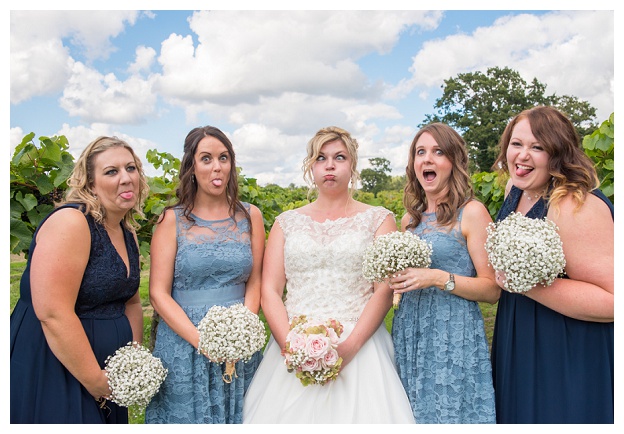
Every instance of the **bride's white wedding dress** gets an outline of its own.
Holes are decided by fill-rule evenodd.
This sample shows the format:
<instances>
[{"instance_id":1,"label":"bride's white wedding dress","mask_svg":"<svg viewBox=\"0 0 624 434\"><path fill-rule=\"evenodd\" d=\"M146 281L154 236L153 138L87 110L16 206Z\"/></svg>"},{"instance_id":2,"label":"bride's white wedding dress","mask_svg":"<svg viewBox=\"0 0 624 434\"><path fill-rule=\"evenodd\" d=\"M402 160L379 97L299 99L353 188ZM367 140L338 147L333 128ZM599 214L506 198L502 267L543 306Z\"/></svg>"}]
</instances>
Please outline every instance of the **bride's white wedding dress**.
<instances>
[{"instance_id":1,"label":"bride's white wedding dress","mask_svg":"<svg viewBox=\"0 0 624 434\"><path fill-rule=\"evenodd\" d=\"M383 323L363 346L352 361L342 370L336 380L327 384L303 386L295 374L287 371L279 346L271 336L261 363L244 398L243 423L415 423L408 399L395 369L391 338ZM372 207L352 217L317 222L295 210L288 211L276 218L285 235L284 257L287 282L286 308L290 318L300 315L319 320L337 319L345 326L341 341L350 334L367 302L373 294L372 285L362 277L362 263L366 247L373 241L375 231L391 211L381 207Z\"/></svg>"}]
</instances>

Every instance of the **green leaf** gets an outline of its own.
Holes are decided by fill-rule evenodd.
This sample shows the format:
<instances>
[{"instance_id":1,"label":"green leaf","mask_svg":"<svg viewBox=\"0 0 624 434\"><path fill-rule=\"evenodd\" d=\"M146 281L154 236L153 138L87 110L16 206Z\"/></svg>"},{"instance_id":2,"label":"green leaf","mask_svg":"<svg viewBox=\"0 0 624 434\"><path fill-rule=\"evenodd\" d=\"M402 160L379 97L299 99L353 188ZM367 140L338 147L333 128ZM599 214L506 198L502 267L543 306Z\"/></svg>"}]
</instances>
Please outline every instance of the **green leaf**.
<instances>
[{"instance_id":1,"label":"green leaf","mask_svg":"<svg viewBox=\"0 0 624 434\"><path fill-rule=\"evenodd\" d=\"M37 188L42 195L46 195L54 190L54 185L48 176L44 174L40 174L35 177L34 181Z\"/></svg>"},{"instance_id":2,"label":"green leaf","mask_svg":"<svg viewBox=\"0 0 624 434\"><path fill-rule=\"evenodd\" d=\"M36 197L35 196L31 194L27 194L23 197L21 192L17 192L15 199L23 206L26 211L29 211L36 207L38 202Z\"/></svg>"}]
</instances>

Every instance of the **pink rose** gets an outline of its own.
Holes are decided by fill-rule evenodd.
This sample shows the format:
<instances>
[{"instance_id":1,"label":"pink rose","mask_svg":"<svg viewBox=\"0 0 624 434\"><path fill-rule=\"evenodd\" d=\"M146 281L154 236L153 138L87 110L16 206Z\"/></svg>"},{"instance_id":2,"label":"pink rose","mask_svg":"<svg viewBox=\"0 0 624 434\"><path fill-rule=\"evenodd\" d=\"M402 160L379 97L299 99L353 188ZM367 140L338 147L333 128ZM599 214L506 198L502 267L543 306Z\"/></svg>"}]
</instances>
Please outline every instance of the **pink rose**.
<instances>
[{"instance_id":1,"label":"pink rose","mask_svg":"<svg viewBox=\"0 0 624 434\"><path fill-rule=\"evenodd\" d=\"M338 352L334 349L330 349L324 356L323 360L323 364L328 368L334 367L339 358Z\"/></svg>"},{"instance_id":2,"label":"pink rose","mask_svg":"<svg viewBox=\"0 0 624 434\"><path fill-rule=\"evenodd\" d=\"M305 337L298 333L291 333L293 332L289 333L287 337L287 342L288 340L290 344L289 347L292 352L296 352L300 350L305 348L306 344L306 341Z\"/></svg>"},{"instance_id":3,"label":"pink rose","mask_svg":"<svg viewBox=\"0 0 624 434\"><path fill-rule=\"evenodd\" d=\"M319 360L311 358L307 358L301 366L301 370L304 371L313 372L319 370L321 367L321 363Z\"/></svg>"},{"instance_id":4,"label":"pink rose","mask_svg":"<svg viewBox=\"0 0 624 434\"><path fill-rule=\"evenodd\" d=\"M306 350L309 357L314 358L322 358L327 351L332 347L328 338L324 336L315 334L315 335L309 335L306 344Z\"/></svg>"},{"instance_id":5,"label":"pink rose","mask_svg":"<svg viewBox=\"0 0 624 434\"><path fill-rule=\"evenodd\" d=\"M331 343L335 344L338 342L339 338L339 337L333 328L327 328L327 333Z\"/></svg>"}]
</instances>

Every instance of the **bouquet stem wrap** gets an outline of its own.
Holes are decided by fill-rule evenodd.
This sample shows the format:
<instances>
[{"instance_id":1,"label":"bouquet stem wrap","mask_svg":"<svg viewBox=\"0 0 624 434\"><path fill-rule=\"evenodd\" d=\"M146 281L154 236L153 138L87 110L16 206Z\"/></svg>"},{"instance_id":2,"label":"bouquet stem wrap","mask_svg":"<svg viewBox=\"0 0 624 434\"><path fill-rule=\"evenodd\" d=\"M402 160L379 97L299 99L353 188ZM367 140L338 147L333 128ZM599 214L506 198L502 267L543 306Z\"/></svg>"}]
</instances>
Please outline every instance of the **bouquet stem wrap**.
<instances>
[{"instance_id":1,"label":"bouquet stem wrap","mask_svg":"<svg viewBox=\"0 0 624 434\"><path fill-rule=\"evenodd\" d=\"M226 367L225 372L222 377L223 381L227 383L231 383L233 379L238 377L236 373L235 362L231 361L227 361L229 362L226 362Z\"/></svg>"}]
</instances>

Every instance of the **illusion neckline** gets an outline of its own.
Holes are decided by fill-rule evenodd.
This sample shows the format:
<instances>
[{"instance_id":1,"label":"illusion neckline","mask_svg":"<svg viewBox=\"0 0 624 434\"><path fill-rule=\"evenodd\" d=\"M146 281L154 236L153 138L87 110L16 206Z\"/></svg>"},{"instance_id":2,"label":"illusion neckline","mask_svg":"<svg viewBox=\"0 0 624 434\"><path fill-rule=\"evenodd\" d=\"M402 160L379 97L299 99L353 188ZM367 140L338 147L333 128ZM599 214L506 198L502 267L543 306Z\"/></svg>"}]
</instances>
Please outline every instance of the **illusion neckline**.
<instances>
[{"instance_id":1,"label":"illusion neckline","mask_svg":"<svg viewBox=\"0 0 624 434\"><path fill-rule=\"evenodd\" d=\"M374 206L362 211L357 213L350 216L344 217L340 217L336 219L326 219L323 221L318 221L313 219L310 215L302 213L297 210L293 210L294 213L298 215L308 219L313 222L321 225L340 222L345 220L349 220L365 214L379 207Z\"/></svg>"}]
</instances>

